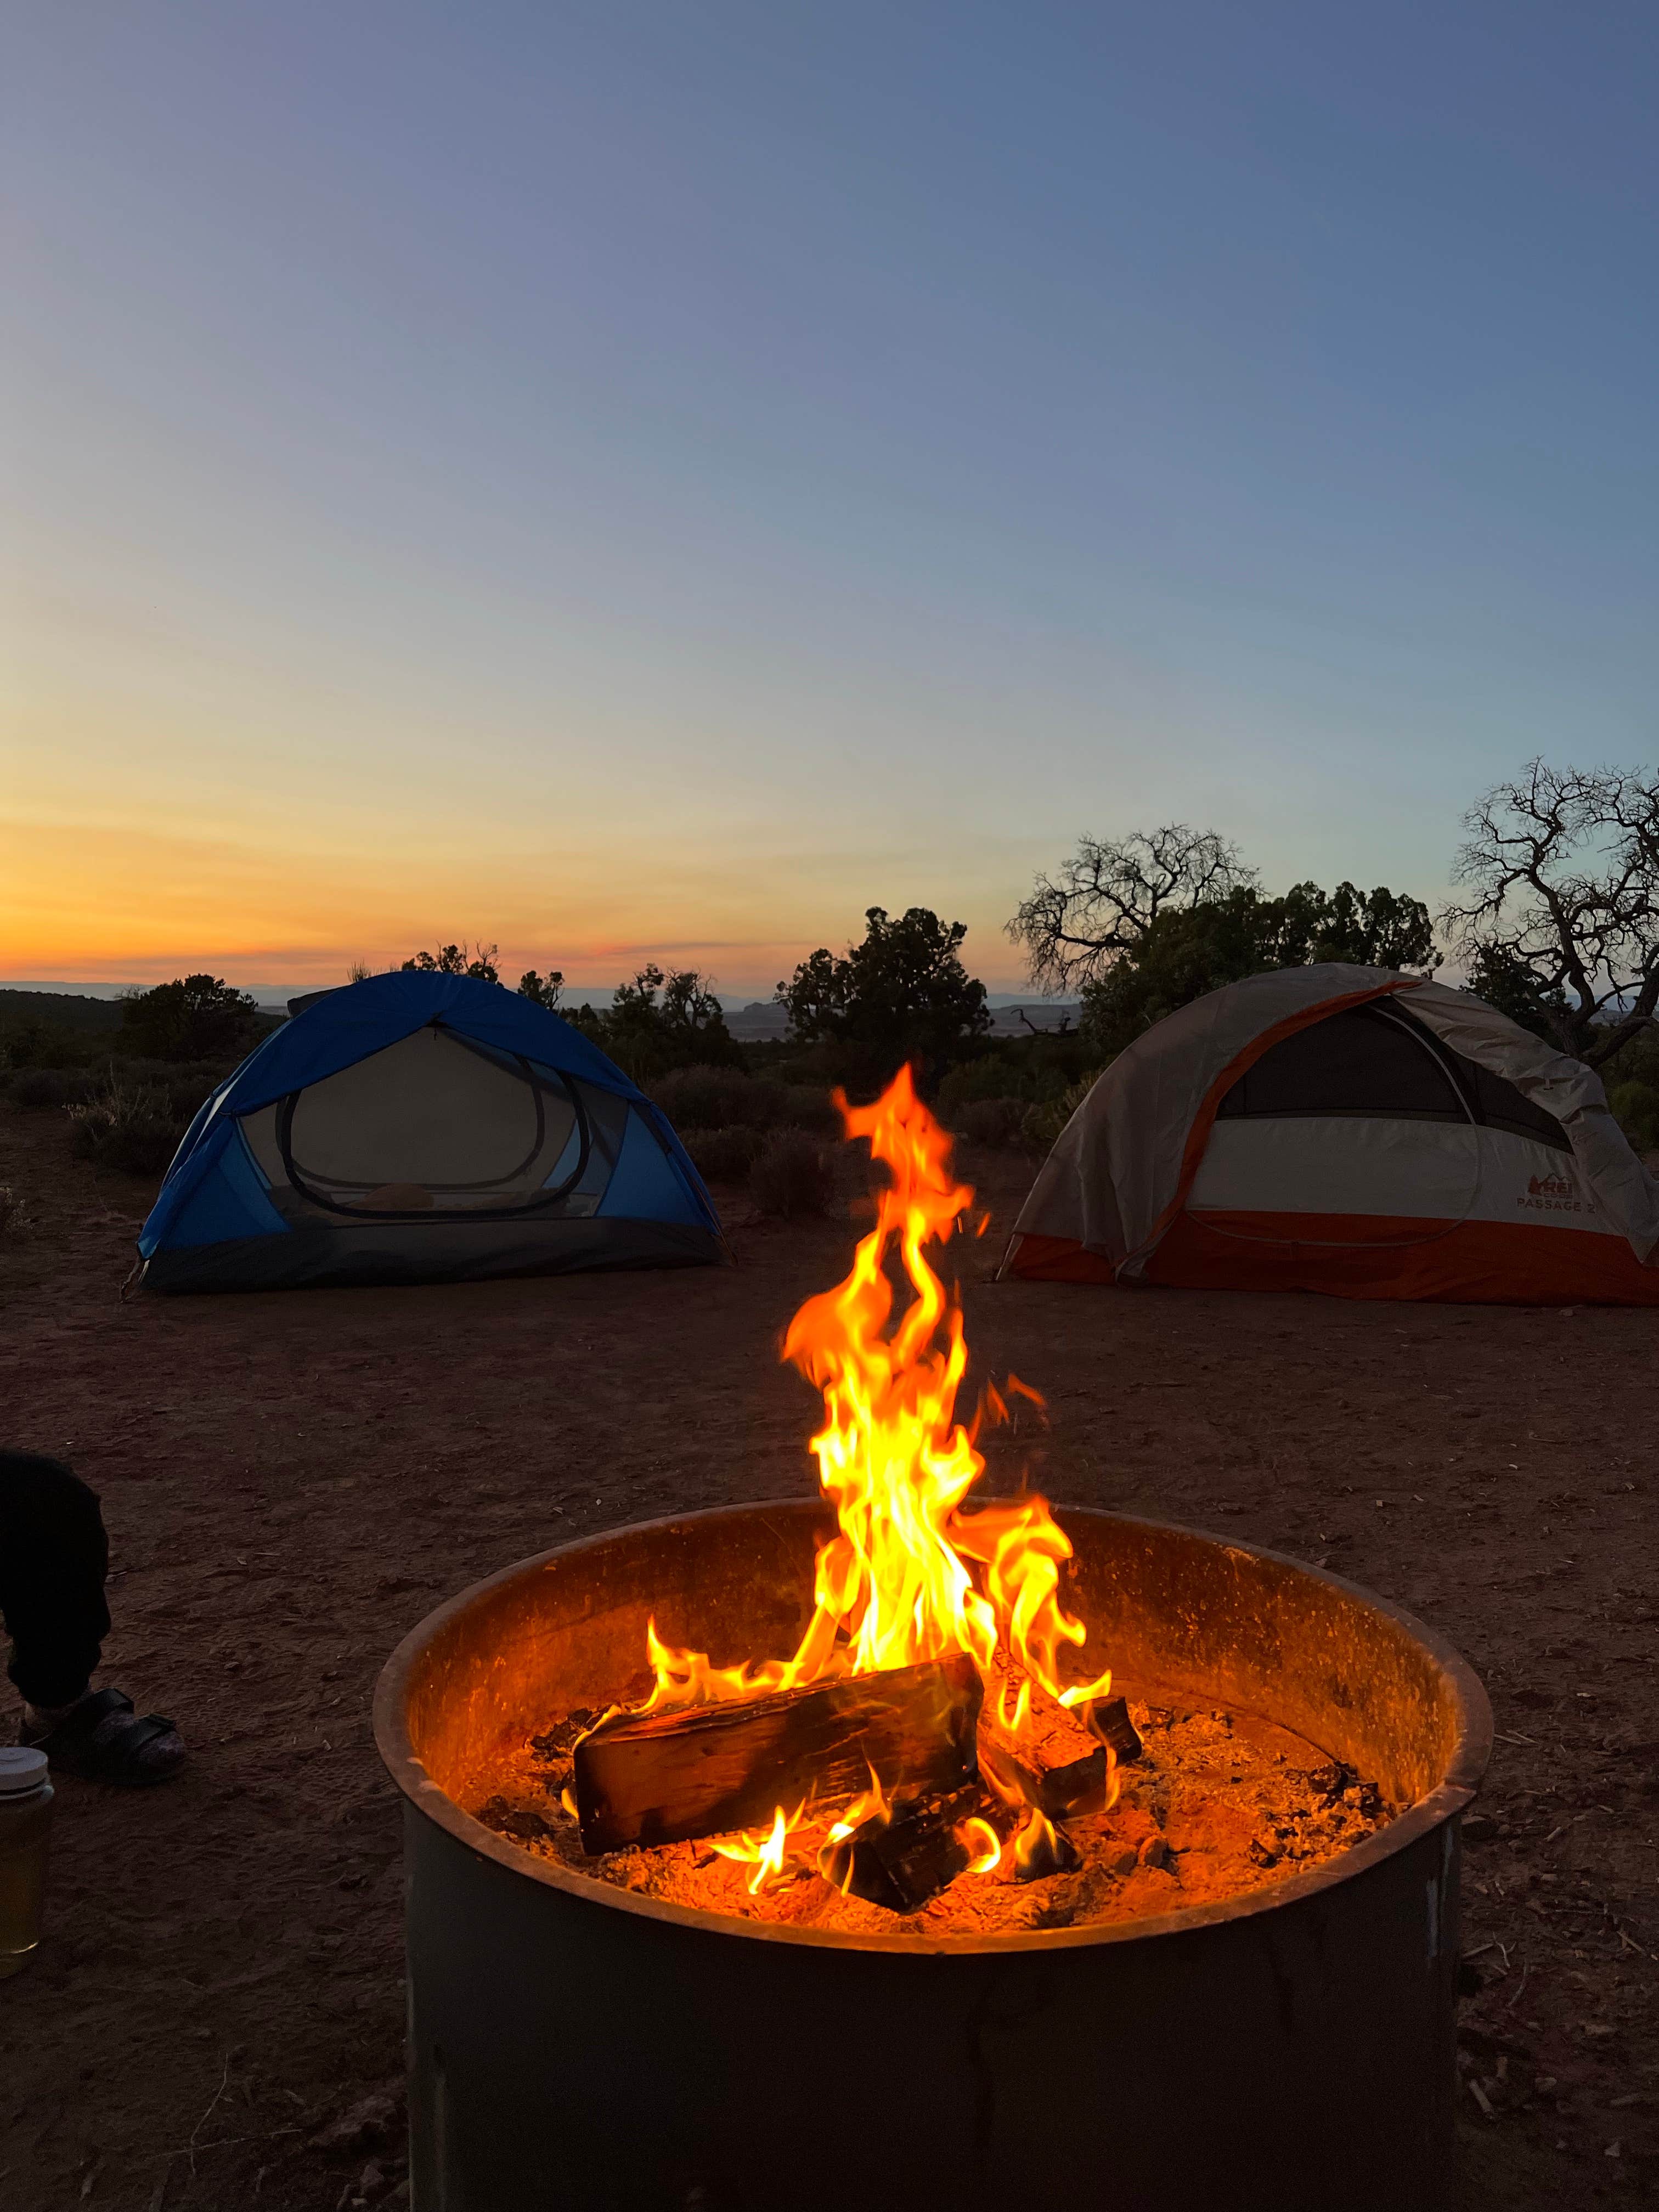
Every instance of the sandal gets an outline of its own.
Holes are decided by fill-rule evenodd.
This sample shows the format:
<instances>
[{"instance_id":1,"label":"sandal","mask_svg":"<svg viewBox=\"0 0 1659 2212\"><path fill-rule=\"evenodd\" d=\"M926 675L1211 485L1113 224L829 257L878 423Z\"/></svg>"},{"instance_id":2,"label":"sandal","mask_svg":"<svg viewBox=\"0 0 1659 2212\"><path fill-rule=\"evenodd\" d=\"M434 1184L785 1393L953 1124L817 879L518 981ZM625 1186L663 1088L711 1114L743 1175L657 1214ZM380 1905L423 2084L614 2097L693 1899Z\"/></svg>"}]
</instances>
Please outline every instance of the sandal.
<instances>
[{"instance_id":1,"label":"sandal","mask_svg":"<svg viewBox=\"0 0 1659 2212\"><path fill-rule=\"evenodd\" d=\"M84 1778L125 1787L149 1786L169 1778L183 1761L184 1747L171 1718L154 1714L135 1717L132 1699L112 1686L86 1696L51 1727L35 1733L25 1726L20 1741L46 1753L52 1769ZM142 1753L171 1736L178 1748L173 1754L145 1759Z\"/></svg>"}]
</instances>

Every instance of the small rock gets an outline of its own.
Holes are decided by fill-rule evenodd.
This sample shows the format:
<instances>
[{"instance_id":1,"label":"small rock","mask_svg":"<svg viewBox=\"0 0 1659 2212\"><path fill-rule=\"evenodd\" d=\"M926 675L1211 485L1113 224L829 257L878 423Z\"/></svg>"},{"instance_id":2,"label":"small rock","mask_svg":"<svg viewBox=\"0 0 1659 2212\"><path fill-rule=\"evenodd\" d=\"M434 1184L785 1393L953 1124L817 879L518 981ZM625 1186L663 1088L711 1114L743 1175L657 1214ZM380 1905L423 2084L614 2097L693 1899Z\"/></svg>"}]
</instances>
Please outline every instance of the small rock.
<instances>
[{"instance_id":1,"label":"small rock","mask_svg":"<svg viewBox=\"0 0 1659 2212\"><path fill-rule=\"evenodd\" d=\"M373 2151L385 2143L397 2124L402 2105L401 2084L396 2091L385 2090L367 2094L313 2138L310 2147L325 2155Z\"/></svg>"},{"instance_id":2,"label":"small rock","mask_svg":"<svg viewBox=\"0 0 1659 2212\"><path fill-rule=\"evenodd\" d=\"M1248 1856L1254 1865L1263 1869L1270 1868L1278 1863L1279 1853L1271 1844L1258 1837L1250 1841L1248 1849Z\"/></svg>"},{"instance_id":3,"label":"small rock","mask_svg":"<svg viewBox=\"0 0 1659 2212\"><path fill-rule=\"evenodd\" d=\"M1127 1846L1105 1861L1105 1869L1110 1875L1120 1877L1128 1875L1139 1863L1139 1854L1133 1846Z\"/></svg>"},{"instance_id":4,"label":"small rock","mask_svg":"<svg viewBox=\"0 0 1659 2212\"><path fill-rule=\"evenodd\" d=\"M371 2160L365 2166L356 2185L356 2203L363 2205L373 2205L384 2197L390 2185L390 2178L378 2160Z\"/></svg>"},{"instance_id":5,"label":"small rock","mask_svg":"<svg viewBox=\"0 0 1659 2212\"><path fill-rule=\"evenodd\" d=\"M1139 1850L1139 1861L1142 1865L1157 1869L1166 1869L1170 1868L1174 1855L1165 1838L1156 1833L1147 1838Z\"/></svg>"},{"instance_id":6,"label":"small rock","mask_svg":"<svg viewBox=\"0 0 1659 2212\"><path fill-rule=\"evenodd\" d=\"M1499 1825L1494 1817L1488 1814L1477 1813L1466 1815L1462 1822L1462 1834L1465 1843L1483 1844L1498 1839L1500 1833Z\"/></svg>"}]
</instances>

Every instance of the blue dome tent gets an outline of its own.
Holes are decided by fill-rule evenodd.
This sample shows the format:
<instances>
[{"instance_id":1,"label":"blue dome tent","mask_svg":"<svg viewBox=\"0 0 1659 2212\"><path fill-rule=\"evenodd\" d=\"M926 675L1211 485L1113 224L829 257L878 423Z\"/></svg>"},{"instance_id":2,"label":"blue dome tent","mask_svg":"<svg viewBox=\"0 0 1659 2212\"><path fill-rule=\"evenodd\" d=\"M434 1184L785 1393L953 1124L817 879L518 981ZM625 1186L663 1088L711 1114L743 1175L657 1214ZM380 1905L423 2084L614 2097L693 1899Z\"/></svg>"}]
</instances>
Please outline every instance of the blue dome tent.
<instances>
[{"instance_id":1,"label":"blue dome tent","mask_svg":"<svg viewBox=\"0 0 1659 2212\"><path fill-rule=\"evenodd\" d=\"M138 1239L143 1285L167 1291L426 1282L608 1268L719 1263L726 1250L709 1196L665 1117L592 1042L554 1013L496 985L438 973L395 972L374 976L307 1001L210 1097L186 1133Z\"/></svg>"}]
</instances>

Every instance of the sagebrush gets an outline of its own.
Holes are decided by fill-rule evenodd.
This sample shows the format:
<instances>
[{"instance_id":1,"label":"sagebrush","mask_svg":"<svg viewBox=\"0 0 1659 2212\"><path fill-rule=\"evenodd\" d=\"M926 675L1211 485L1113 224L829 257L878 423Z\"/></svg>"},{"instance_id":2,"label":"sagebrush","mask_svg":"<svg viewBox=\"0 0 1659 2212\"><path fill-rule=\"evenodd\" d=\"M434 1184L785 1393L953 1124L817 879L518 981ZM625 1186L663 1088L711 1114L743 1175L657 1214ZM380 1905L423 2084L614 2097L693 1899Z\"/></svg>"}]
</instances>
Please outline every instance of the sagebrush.
<instances>
[{"instance_id":1,"label":"sagebrush","mask_svg":"<svg viewBox=\"0 0 1659 2212\"><path fill-rule=\"evenodd\" d=\"M167 1086L111 1073L89 1098L65 1108L74 1127L73 1148L77 1157L131 1174L152 1176L166 1170L190 1121L191 1112L178 1109Z\"/></svg>"},{"instance_id":2,"label":"sagebrush","mask_svg":"<svg viewBox=\"0 0 1659 2212\"><path fill-rule=\"evenodd\" d=\"M766 1141L762 1131L750 1127L734 1126L717 1128L691 1128L680 1131L681 1139L696 1169L705 1182L733 1183L744 1181Z\"/></svg>"},{"instance_id":3,"label":"sagebrush","mask_svg":"<svg viewBox=\"0 0 1659 2212\"><path fill-rule=\"evenodd\" d=\"M835 1200L835 1170L833 1155L826 1146L805 1132L787 1130L773 1133L756 1159L750 1175L749 1189L751 1199L763 1214L786 1218L829 1213Z\"/></svg>"}]
</instances>

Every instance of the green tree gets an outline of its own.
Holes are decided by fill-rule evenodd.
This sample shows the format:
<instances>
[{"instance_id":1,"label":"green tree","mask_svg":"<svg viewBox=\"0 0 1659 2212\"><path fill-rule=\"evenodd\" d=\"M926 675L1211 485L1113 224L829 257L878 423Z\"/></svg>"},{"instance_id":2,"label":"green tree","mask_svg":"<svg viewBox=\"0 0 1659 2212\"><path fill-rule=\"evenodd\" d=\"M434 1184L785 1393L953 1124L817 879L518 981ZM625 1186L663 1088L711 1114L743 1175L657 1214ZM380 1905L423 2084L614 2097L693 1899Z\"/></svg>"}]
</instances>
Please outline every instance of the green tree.
<instances>
[{"instance_id":1,"label":"green tree","mask_svg":"<svg viewBox=\"0 0 1659 2212\"><path fill-rule=\"evenodd\" d=\"M208 975L199 973L130 994L122 1004L121 1042L123 1048L143 1057L178 1061L221 1060L239 1058L252 1044L260 1024L259 1011L252 996Z\"/></svg>"},{"instance_id":2,"label":"green tree","mask_svg":"<svg viewBox=\"0 0 1659 2212\"><path fill-rule=\"evenodd\" d=\"M721 1004L698 970L667 971L650 962L616 992L611 1008L597 1010L587 1005L566 1015L639 1082L687 1066L743 1066L742 1054L726 1027Z\"/></svg>"},{"instance_id":3,"label":"green tree","mask_svg":"<svg viewBox=\"0 0 1659 2212\"><path fill-rule=\"evenodd\" d=\"M1365 894L1345 879L1329 896L1310 882L1294 886L1284 902L1293 929L1305 929L1305 939L1287 934L1280 965L1334 962L1428 973L1440 966L1430 912L1423 902L1380 885Z\"/></svg>"},{"instance_id":4,"label":"green tree","mask_svg":"<svg viewBox=\"0 0 1659 2212\"><path fill-rule=\"evenodd\" d=\"M493 984L501 983L499 945L477 943L469 951L465 943L441 945L435 952L422 950L401 963L401 971L431 973L468 977ZM550 1011L558 1012L565 978L562 971L552 970L544 977L533 969L524 971L515 989L520 994ZM354 967L352 980L358 980L358 970Z\"/></svg>"},{"instance_id":5,"label":"green tree","mask_svg":"<svg viewBox=\"0 0 1659 2212\"><path fill-rule=\"evenodd\" d=\"M551 970L544 978L532 969L521 975L516 991L550 1012L558 1012L565 978L562 971Z\"/></svg>"},{"instance_id":6,"label":"green tree","mask_svg":"<svg viewBox=\"0 0 1659 2212\"><path fill-rule=\"evenodd\" d=\"M793 1036L803 1042L827 1042L850 1048L854 1056L884 1075L910 1058L943 1061L990 1026L984 984L969 975L959 956L967 926L958 921L945 926L932 910L914 906L896 920L878 906L866 910L866 937L840 957L820 947L796 968L793 979L777 984L776 999L788 1012Z\"/></svg>"},{"instance_id":7,"label":"green tree","mask_svg":"<svg viewBox=\"0 0 1659 2212\"><path fill-rule=\"evenodd\" d=\"M475 945L470 955L465 943L441 945L435 953L422 950L401 963L401 972L423 972L468 977L491 983L499 983L499 946L494 943Z\"/></svg>"},{"instance_id":8,"label":"green tree","mask_svg":"<svg viewBox=\"0 0 1659 2212\"><path fill-rule=\"evenodd\" d=\"M1109 1059L1158 1021L1200 996L1252 975L1316 963L1338 961L1368 966L1427 971L1437 964L1430 914L1423 902L1380 886L1366 895L1346 881L1332 894L1307 881L1273 899L1247 885L1194 906L1168 907L1100 978L1084 986L1081 1031L1091 1056Z\"/></svg>"}]
</instances>

